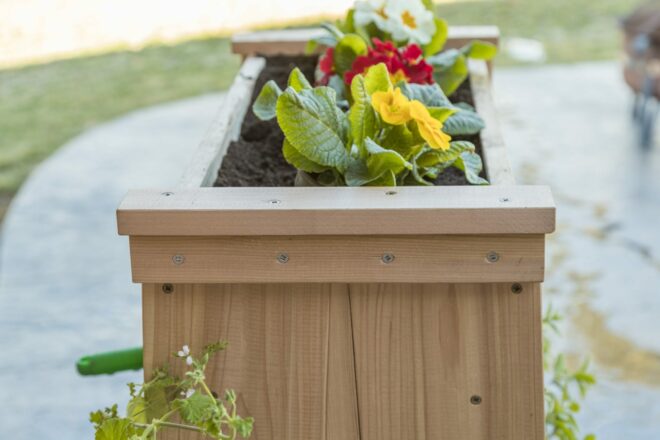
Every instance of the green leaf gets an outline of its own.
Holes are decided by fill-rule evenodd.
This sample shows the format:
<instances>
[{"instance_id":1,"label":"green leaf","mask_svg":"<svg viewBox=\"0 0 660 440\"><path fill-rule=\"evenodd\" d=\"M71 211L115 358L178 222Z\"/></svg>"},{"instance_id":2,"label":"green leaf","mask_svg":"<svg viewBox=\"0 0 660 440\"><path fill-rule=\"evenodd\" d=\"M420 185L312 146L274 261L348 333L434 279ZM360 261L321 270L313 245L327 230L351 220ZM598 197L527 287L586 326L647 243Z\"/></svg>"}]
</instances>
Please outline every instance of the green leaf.
<instances>
[{"instance_id":1,"label":"green leaf","mask_svg":"<svg viewBox=\"0 0 660 440\"><path fill-rule=\"evenodd\" d=\"M132 435L136 434L136 430L133 426L131 421L127 419L122 419L117 418L105 420L97 430L95 434L95 440L128 440Z\"/></svg>"},{"instance_id":2,"label":"green leaf","mask_svg":"<svg viewBox=\"0 0 660 440\"><path fill-rule=\"evenodd\" d=\"M450 148L446 150L438 150L432 149L422 154L417 160L417 164L422 167L432 167L441 164L450 165L459 158L459 156L465 152L475 152L475 147L471 142L465 141L454 141L450 143Z\"/></svg>"},{"instance_id":3,"label":"green leaf","mask_svg":"<svg viewBox=\"0 0 660 440\"><path fill-rule=\"evenodd\" d=\"M461 109L452 115L446 120L444 121L442 130L446 133L452 136L478 134L485 126L485 122L475 111Z\"/></svg>"},{"instance_id":4,"label":"green leaf","mask_svg":"<svg viewBox=\"0 0 660 440\"><path fill-rule=\"evenodd\" d=\"M456 60L462 55L461 51L454 49L449 49L447 50L432 56L428 57L426 61L430 64L436 67L444 69L448 68L455 64Z\"/></svg>"},{"instance_id":5,"label":"green leaf","mask_svg":"<svg viewBox=\"0 0 660 440\"><path fill-rule=\"evenodd\" d=\"M478 40L474 40L467 45L463 48L461 50L467 57L475 59L486 60L491 60L496 56L497 52L497 46L492 43L484 41Z\"/></svg>"},{"instance_id":6,"label":"green leaf","mask_svg":"<svg viewBox=\"0 0 660 440\"><path fill-rule=\"evenodd\" d=\"M447 39L448 33L448 25L446 21L439 18L434 19L436 30L431 40L423 49L425 57L431 56L441 51L445 44Z\"/></svg>"},{"instance_id":7,"label":"green leaf","mask_svg":"<svg viewBox=\"0 0 660 440\"><path fill-rule=\"evenodd\" d=\"M276 107L277 101L282 92L281 90L273 80L269 80L263 87L253 104L252 109L254 114L260 119L266 121L276 117Z\"/></svg>"},{"instance_id":8,"label":"green leaf","mask_svg":"<svg viewBox=\"0 0 660 440\"><path fill-rule=\"evenodd\" d=\"M378 128L378 118L371 104L371 100L370 95L367 89L365 78L361 75L354 76L351 86L351 92L353 99L353 105L351 106L348 118L350 122L351 130L353 141L358 147L362 147L366 138L373 137Z\"/></svg>"},{"instance_id":9,"label":"green leaf","mask_svg":"<svg viewBox=\"0 0 660 440\"><path fill-rule=\"evenodd\" d=\"M421 101L426 107L452 107L451 103L441 88L436 84L425 85L419 84L410 84L401 82L397 84L401 89L402 92L408 99Z\"/></svg>"},{"instance_id":10,"label":"green leaf","mask_svg":"<svg viewBox=\"0 0 660 440\"><path fill-rule=\"evenodd\" d=\"M422 138L417 138L414 133L410 131L406 124L403 124L398 126L388 126L383 136L379 140L379 144L384 148L396 151L401 155L407 158L411 156L418 145L425 143Z\"/></svg>"},{"instance_id":11,"label":"green leaf","mask_svg":"<svg viewBox=\"0 0 660 440\"><path fill-rule=\"evenodd\" d=\"M392 86L388 70L384 63L379 63L368 70L365 76L365 86L368 94L372 95L376 92L387 92Z\"/></svg>"},{"instance_id":12,"label":"green leaf","mask_svg":"<svg viewBox=\"0 0 660 440\"><path fill-rule=\"evenodd\" d=\"M141 396L136 396L131 399L127 405L127 418L137 423L148 423L149 421L147 418L147 403L145 399Z\"/></svg>"},{"instance_id":13,"label":"green leaf","mask_svg":"<svg viewBox=\"0 0 660 440\"><path fill-rule=\"evenodd\" d=\"M331 23L322 23L320 26L330 33L329 34L334 38L334 39L338 41L342 39L344 37L344 33L333 24Z\"/></svg>"},{"instance_id":14,"label":"green leaf","mask_svg":"<svg viewBox=\"0 0 660 440\"><path fill-rule=\"evenodd\" d=\"M344 176L347 186L352 186L352 187L364 185L374 179L370 174L365 161L361 159L352 159L349 163Z\"/></svg>"},{"instance_id":15,"label":"green leaf","mask_svg":"<svg viewBox=\"0 0 660 440\"><path fill-rule=\"evenodd\" d=\"M356 34L347 34L339 40L335 48L334 55L334 65L335 69L341 76L352 68L352 65L357 56L366 54L368 46L363 38Z\"/></svg>"},{"instance_id":16,"label":"green leaf","mask_svg":"<svg viewBox=\"0 0 660 440\"><path fill-rule=\"evenodd\" d=\"M391 171L395 175L404 170L405 169L412 170L412 165L396 151L382 148L382 147L369 138L365 139L365 145L366 149L369 154L366 161L370 176L379 177L387 171Z\"/></svg>"},{"instance_id":17,"label":"green leaf","mask_svg":"<svg viewBox=\"0 0 660 440\"><path fill-rule=\"evenodd\" d=\"M297 66L291 72L288 79L288 86L293 88L297 93L305 89L312 89L312 86L304 75Z\"/></svg>"},{"instance_id":18,"label":"green leaf","mask_svg":"<svg viewBox=\"0 0 660 440\"><path fill-rule=\"evenodd\" d=\"M184 421L196 425L210 419L213 415L216 404L215 399L199 392L195 392L189 397L185 399L180 399L176 401L179 413Z\"/></svg>"},{"instance_id":19,"label":"green leaf","mask_svg":"<svg viewBox=\"0 0 660 440\"><path fill-rule=\"evenodd\" d=\"M328 169L328 168L317 163L309 159L292 146L285 137L283 145L283 155L286 161L297 169L310 173L320 173Z\"/></svg>"},{"instance_id":20,"label":"green leaf","mask_svg":"<svg viewBox=\"0 0 660 440\"><path fill-rule=\"evenodd\" d=\"M277 116L278 122L287 139L295 149L310 160L321 165L344 170L347 166L349 157L345 144L348 134L348 122L346 116L336 105L336 94L330 87L319 87L297 93L291 88L287 88L277 101Z\"/></svg>"},{"instance_id":21,"label":"green leaf","mask_svg":"<svg viewBox=\"0 0 660 440\"><path fill-rule=\"evenodd\" d=\"M383 174L374 180L371 181L366 185L371 186L396 186L396 176L392 170L386 170Z\"/></svg>"},{"instance_id":22,"label":"green leaf","mask_svg":"<svg viewBox=\"0 0 660 440\"><path fill-rule=\"evenodd\" d=\"M467 151L461 154L452 165L464 172L469 183L477 185L487 185L489 182L478 175L483 169L482 161L479 155L473 152Z\"/></svg>"},{"instance_id":23,"label":"green leaf","mask_svg":"<svg viewBox=\"0 0 660 440\"><path fill-rule=\"evenodd\" d=\"M428 110L431 116L435 119L439 121L444 123L448 118L458 112L460 110L456 107L429 107ZM443 129L443 131L447 131Z\"/></svg>"},{"instance_id":24,"label":"green leaf","mask_svg":"<svg viewBox=\"0 0 660 440\"><path fill-rule=\"evenodd\" d=\"M456 57L451 57L447 60L443 60L443 62L453 59L453 63L447 66L441 65L437 66L433 75L434 79L440 86L447 96L449 96L457 90L460 86L468 77L468 71L467 60L463 54L459 53Z\"/></svg>"}]
</instances>

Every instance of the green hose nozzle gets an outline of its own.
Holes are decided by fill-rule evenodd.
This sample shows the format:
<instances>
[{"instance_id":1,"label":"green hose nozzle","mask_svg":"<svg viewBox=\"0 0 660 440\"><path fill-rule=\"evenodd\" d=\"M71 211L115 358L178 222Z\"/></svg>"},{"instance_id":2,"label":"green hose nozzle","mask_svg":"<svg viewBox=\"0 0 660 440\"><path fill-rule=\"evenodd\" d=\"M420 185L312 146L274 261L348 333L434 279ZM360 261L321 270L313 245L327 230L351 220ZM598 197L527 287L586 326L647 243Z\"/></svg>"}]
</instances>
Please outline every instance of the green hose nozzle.
<instances>
[{"instance_id":1,"label":"green hose nozzle","mask_svg":"<svg viewBox=\"0 0 660 440\"><path fill-rule=\"evenodd\" d=\"M82 357L77 361L76 366L78 373L85 376L90 375L111 374L122 371L133 370L140 370L143 366L143 351L142 347L133 348L95 354Z\"/></svg>"}]
</instances>

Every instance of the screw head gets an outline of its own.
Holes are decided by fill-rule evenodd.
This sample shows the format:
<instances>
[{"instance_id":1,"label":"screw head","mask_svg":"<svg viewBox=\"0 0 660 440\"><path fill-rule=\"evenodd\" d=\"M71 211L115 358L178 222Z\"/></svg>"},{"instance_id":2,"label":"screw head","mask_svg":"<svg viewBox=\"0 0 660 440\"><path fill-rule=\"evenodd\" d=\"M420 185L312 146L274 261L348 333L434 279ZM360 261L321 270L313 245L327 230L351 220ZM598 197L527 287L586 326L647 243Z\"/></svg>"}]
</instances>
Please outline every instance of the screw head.
<instances>
[{"instance_id":1,"label":"screw head","mask_svg":"<svg viewBox=\"0 0 660 440\"><path fill-rule=\"evenodd\" d=\"M173 285L168 283L169 284L164 284L162 285L162 289L163 293L168 294L169 294L173 293L174 289Z\"/></svg>"},{"instance_id":2,"label":"screw head","mask_svg":"<svg viewBox=\"0 0 660 440\"><path fill-rule=\"evenodd\" d=\"M185 261L185 256L179 254L172 256L172 262L176 265L180 265L184 263Z\"/></svg>"},{"instance_id":3,"label":"screw head","mask_svg":"<svg viewBox=\"0 0 660 440\"><path fill-rule=\"evenodd\" d=\"M267 200L267 203L273 205L277 205L281 204L281 200L275 199L271 199Z\"/></svg>"},{"instance_id":4,"label":"screw head","mask_svg":"<svg viewBox=\"0 0 660 440\"><path fill-rule=\"evenodd\" d=\"M384 264L388 264L392 263L395 259L395 255L391 253L386 253L382 255L381 260Z\"/></svg>"},{"instance_id":5,"label":"screw head","mask_svg":"<svg viewBox=\"0 0 660 440\"><path fill-rule=\"evenodd\" d=\"M386 190L385 195L386 195L390 196L398 194L397 193L397 191L391 190L387 191Z\"/></svg>"},{"instance_id":6,"label":"screw head","mask_svg":"<svg viewBox=\"0 0 660 440\"><path fill-rule=\"evenodd\" d=\"M282 264L284 264L288 262L289 260L289 256L285 253L279 253L277 257L277 261Z\"/></svg>"},{"instance_id":7,"label":"screw head","mask_svg":"<svg viewBox=\"0 0 660 440\"><path fill-rule=\"evenodd\" d=\"M168 192L164 192L160 194L166 197L168 197L174 195L174 193L172 192L166 191Z\"/></svg>"},{"instance_id":8,"label":"screw head","mask_svg":"<svg viewBox=\"0 0 660 440\"><path fill-rule=\"evenodd\" d=\"M500 260L500 256L497 252L491 251L486 256L486 260L490 263L495 263L499 261Z\"/></svg>"},{"instance_id":9,"label":"screw head","mask_svg":"<svg viewBox=\"0 0 660 440\"><path fill-rule=\"evenodd\" d=\"M519 294L523 292L523 286L519 283L513 283L511 287L511 292L514 294Z\"/></svg>"},{"instance_id":10,"label":"screw head","mask_svg":"<svg viewBox=\"0 0 660 440\"><path fill-rule=\"evenodd\" d=\"M482 403L482 399L481 396L477 395L474 395L470 397L470 403L473 405L479 405Z\"/></svg>"},{"instance_id":11,"label":"screw head","mask_svg":"<svg viewBox=\"0 0 660 440\"><path fill-rule=\"evenodd\" d=\"M503 197L499 199L499 201L505 203L510 201L510 198L508 197Z\"/></svg>"}]
</instances>

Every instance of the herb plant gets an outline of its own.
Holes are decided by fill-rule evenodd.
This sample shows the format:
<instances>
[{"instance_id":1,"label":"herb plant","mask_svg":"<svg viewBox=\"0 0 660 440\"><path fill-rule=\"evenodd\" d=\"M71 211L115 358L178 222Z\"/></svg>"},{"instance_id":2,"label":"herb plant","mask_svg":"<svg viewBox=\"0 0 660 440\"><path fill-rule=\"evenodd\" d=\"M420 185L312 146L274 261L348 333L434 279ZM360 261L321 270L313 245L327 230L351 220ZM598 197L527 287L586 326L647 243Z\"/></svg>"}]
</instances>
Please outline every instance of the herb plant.
<instances>
[{"instance_id":1,"label":"herb plant","mask_svg":"<svg viewBox=\"0 0 660 440\"><path fill-rule=\"evenodd\" d=\"M169 374L166 369L156 370L151 380L139 386L133 383L129 384L130 399L125 418L118 414L117 405L91 413L90 420L95 430L95 440L156 440L159 432L166 429L171 429L195 431L213 439L232 440L250 437L253 426L253 419L249 417L244 418L237 414L236 395L233 390L227 390L223 398L219 398L208 386L205 381L205 370L212 356L226 347L226 343L218 342L205 347L198 358L192 356L187 345L174 355L189 367L182 379Z\"/></svg>"},{"instance_id":2,"label":"herb plant","mask_svg":"<svg viewBox=\"0 0 660 440\"><path fill-rule=\"evenodd\" d=\"M448 167L455 167L463 171L468 181L474 184L488 184L479 174L482 168L481 158L476 154L474 145L466 141L452 141L451 136L477 133L484 127L483 121L468 105L453 106L437 84L409 84L405 82L393 84L385 63L380 63L353 78L347 99L338 100L336 90L326 86L313 87L297 68L291 72L286 90L282 91L272 80L266 83L254 103L253 110L256 116L263 120L276 119L285 136L283 151L285 159L307 177L307 184L361 186L432 185L432 181Z\"/></svg>"},{"instance_id":3,"label":"herb plant","mask_svg":"<svg viewBox=\"0 0 660 440\"><path fill-rule=\"evenodd\" d=\"M317 80L319 84L342 88L351 84L353 76L364 71L367 66L385 62L392 77L414 83L427 83L431 79L438 83L447 95L451 95L468 76L468 58L490 60L496 55L497 49L492 43L475 40L460 49L452 49L442 52L448 37L448 24L442 19L435 16L433 2L429 0L368 0L356 2L354 8L350 9L344 19L334 24L324 24L327 34L309 42L308 50L313 51L319 45L326 46L326 51L320 61ZM402 62L388 63L383 59L383 55L390 58L402 58ZM383 43L392 47L386 51L383 50Z\"/></svg>"},{"instance_id":4,"label":"herb plant","mask_svg":"<svg viewBox=\"0 0 660 440\"><path fill-rule=\"evenodd\" d=\"M557 324L561 317L549 306L543 318L543 340L544 370L546 374L545 401L545 415L546 439L551 440L596 440L595 435L590 434L580 438L578 424L575 416L581 409L579 400L584 398L588 390L595 382L595 378L589 371L588 361L584 361L577 369L571 370L567 367L564 355L554 353L550 342L549 333L559 333Z\"/></svg>"}]
</instances>

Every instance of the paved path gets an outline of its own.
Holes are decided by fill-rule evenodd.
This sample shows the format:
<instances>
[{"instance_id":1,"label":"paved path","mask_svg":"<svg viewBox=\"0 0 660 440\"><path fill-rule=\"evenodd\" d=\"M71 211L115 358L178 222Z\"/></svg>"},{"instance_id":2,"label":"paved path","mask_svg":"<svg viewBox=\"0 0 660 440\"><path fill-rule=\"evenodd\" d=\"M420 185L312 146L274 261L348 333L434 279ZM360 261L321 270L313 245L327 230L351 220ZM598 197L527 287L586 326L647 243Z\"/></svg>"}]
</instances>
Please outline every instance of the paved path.
<instances>
[{"instance_id":1,"label":"paved path","mask_svg":"<svg viewBox=\"0 0 660 440\"><path fill-rule=\"evenodd\" d=\"M568 315L563 325L566 337L556 343L569 354L592 353L601 383L590 395L581 419L586 430L597 432L599 440L652 439L660 432L660 317L660 227L660 144L648 156L639 153L630 134L628 96L614 62L498 71L494 82L503 131L519 183L551 183L558 203L558 232L550 238L545 299ZM95 129L74 140L36 170L18 196L6 220L1 264L0 314L0 402L13 409L0 414L0 439L12 432L14 439L90 439L90 430L85 421L88 410L116 401L125 401L125 382L139 379L138 372L81 379L73 370L74 359L88 352L140 345L140 309L138 288L130 283L126 240L116 236L114 209L128 187L161 187L175 183L182 165L204 130L221 98L209 96L138 112ZM35 412L42 423L33 423Z\"/></svg>"},{"instance_id":2,"label":"paved path","mask_svg":"<svg viewBox=\"0 0 660 440\"><path fill-rule=\"evenodd\" d=\"M91 130L71 141L35 171L16 197L4 224L0 265L2 277L0 288L0 401L5 409L0 415L0 438L18 440L92 439L92 431L87 419L89 411L116 402L126 402L126 382L141 380L140 371L111 376L79 377L74 368L75 360L83 354L141 345L140 287L131 283L127 239L116 234L115 210L127 189L171 186L176 184L184 166L220 105L222 96L215 94L136 112Z\"/></svg>"}]
</instances>

